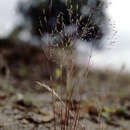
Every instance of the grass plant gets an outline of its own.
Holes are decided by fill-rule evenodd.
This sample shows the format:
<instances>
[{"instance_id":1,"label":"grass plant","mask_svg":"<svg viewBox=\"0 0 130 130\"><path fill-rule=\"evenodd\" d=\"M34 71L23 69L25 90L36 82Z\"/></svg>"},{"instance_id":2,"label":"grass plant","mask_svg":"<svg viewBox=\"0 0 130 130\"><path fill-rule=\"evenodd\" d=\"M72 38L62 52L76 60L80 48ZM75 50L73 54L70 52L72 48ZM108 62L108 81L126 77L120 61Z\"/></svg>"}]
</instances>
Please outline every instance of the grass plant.
<instances>
[{"instance_id":1,"label":"grass plant","mask_svg":"<svg viewBox=\"0 0 130 130\"><path fill-rule=\"evenodd\" d=\"M60 102L60 107L61 105L60 112L60 119L59 119L62 125L61 126L61 130L77 130L81 129L84 130L85 128L81 122L79 120L79 110L80 106L78 106L74 113L71 110L71 105L76 105L72 103L73 99L77 100L77 97L80 102L80 86L82 86L84 81L80 78L84 76L84 80L87 80L87 78L89 71L89 67L91 63L91 59L92 53L93 48L91 48L91 53L88 57L88 63L87 67L84 68L76 66L74 61L75 57L75 44L78 39L83 40L83 38L86 34L89 29L89 26L91 23L86 24L82 29L83 31L81 36L79 36L78 28L77 27L81 24L84 17L83 15L79 16L78 15L73 18L73 13L74 15L73 9L73 5L72 5L68 2L70 5L68 9L69 19L69 20L71 24L69 28L66 24L65 26L64 20L61 20L64 14L61 11L57 17L56 23L54 29L51 34L50 33L47 40L45 35L45 37L43 36L44 42L46 42L48 46L49 54L47 55L47 59L49 59L48 57L54 55L52 56L56 56L56 61L59 66L60 67L56 69L56 74L53 76L57 78L59 82L58 83L62 92L59 94L51 87L43 83L37 82L38 85L45 88L46 89L51 93L52 97L54 115L56 116L55 108L55 104L57 100ZM65 101L63 101L62 89L63 89L66 96L65 97ZM54 130L56 130L56 119L54 122ZM65 89L63 88L63 84L62 81L65 80ZM77 5L76 4L76 8L77 12L79 10L79 6ZM47 18L45 16L44 20L46 21L46 24L48 24ZM59 24L62 29L59 32ZM74 94L76 90L76 94L77 96L76 98ZM91 14L88 18L88 21L91 17ZM43 35L41 29L39 32ZM51 76L49 80L53 80ZM50 12L51 10L52 4L50 7ZM76 20L75 24L73 21L76 19ZM64 67L66 73L64 73ZM89 32L92 33L96 33L94 32ZM51 3L53 3L52 0ZM39 22L42 23L42 21ZM44 48L43 51L45 50Z\"/></svg>"}]
</instances>

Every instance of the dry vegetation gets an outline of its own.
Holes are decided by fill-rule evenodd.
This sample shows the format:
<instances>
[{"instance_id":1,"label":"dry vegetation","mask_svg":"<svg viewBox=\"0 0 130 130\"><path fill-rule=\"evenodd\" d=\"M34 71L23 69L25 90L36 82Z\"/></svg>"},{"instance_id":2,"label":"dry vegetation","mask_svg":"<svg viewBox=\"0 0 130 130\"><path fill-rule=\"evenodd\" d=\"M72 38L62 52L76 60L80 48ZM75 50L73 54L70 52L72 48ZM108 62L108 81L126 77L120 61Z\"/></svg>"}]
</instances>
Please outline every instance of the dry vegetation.
<instances>
[{"instance_id":1,"label":"dry vegetation","mask_svg":"<svg viewBox=\"0 0 130 130\"><path fill-rule=\"evenodd\" d=\"M100 71L96 70L89 70L91 69L76 66L71 60L66 60L67 64L60 64L63 63L56 60L60 59L55 55L51 55L50 49L46 50L44 54L42 49L36 48L32 46L28 45L28 47L20 46L16 46L11 48L7 48L1 47L0 70L0 130L45 130L51 129L70 130L78 130L84 126L86 130L113 130L129 130L130 110L130 99L129 95L130 91L130 75L116 72L116 73L109 70ZM43 84L38 85L35 81L39 81ZM25 50L25 53L22 53L23 49ZM66 66L68 63L69 67ZM69 56L68 51L67 54Z\"/></svg>"},{"instance_id":2,"label":"dry vegetation","mask_svg":"<svg viewBox=\"0 0 130 130\"><path fill-rule=\"evenodd\" d=\"M130 74L124 74L107 70L100 71L91 69L91 66L82 67L75 64L75 53L73 47L73 42L72 34L69 35L68 39L62 39L62 31L58 33L61 37L60 46L53 46L42 49L28 44L28 45L11 43L10 44L8 40L6 46L4 44L5 41L1 41L2 43L0 47L0 130L129 130L130 112ZM78 24L79 24L82 17L76 20ZM59 32L57 31L57 24L54 31L51 35L55 32ZM72 14L72 12L70 9L70 19ZM59 23L64 27L64 23ZM87 26L85 26L84 29L85 31ZM71 18L70 21L74 21ZM58 18L57 21L58 24Z\"/></svg>"}]
</instances>

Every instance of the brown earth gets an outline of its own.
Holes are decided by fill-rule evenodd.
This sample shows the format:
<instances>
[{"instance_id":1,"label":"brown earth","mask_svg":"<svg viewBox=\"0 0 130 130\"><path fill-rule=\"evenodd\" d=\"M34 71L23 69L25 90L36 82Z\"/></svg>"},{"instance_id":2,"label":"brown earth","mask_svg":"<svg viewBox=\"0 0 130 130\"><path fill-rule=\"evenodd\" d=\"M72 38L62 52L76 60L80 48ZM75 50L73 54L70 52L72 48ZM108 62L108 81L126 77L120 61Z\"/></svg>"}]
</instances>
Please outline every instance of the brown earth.
<instances>
[{"instance_id":1,"label":"brown earth","mask_svg":"<svg viewBox=\"0 0 130 130\"><path fill-rule=\"evenodd\" d=\"M59 113L60 109L56 106L55 117L53 112L54 110L54 104L59 103L59 101L54 99L50 93L44 88L37 85L36 81L39 81L49 86L54 88L56 92L60 95L65 103L69 102L69 108L74 114L78 108L79 110L79 122L84 125L86 130L130 130L130 94L130 74L123 74L120 72L113 72L109 70L102 71L90 71L84 76L85 69L83 68L77 69L69 81L72 87L74 87L73 95L70 101L66 100L66 88L68 81L65 67L62 75L62 79L56 78L56 70L60 68L56 56L50 54L50 49L47 48L43 50L38 48L31 45L27 45L7 44L5 45L0 43L0 130L53 130L56 125L56 130L62 130L60 126L64 124L59 118ZM81 129L77 127L78 130Z\"/></svg>"}]
</instances>

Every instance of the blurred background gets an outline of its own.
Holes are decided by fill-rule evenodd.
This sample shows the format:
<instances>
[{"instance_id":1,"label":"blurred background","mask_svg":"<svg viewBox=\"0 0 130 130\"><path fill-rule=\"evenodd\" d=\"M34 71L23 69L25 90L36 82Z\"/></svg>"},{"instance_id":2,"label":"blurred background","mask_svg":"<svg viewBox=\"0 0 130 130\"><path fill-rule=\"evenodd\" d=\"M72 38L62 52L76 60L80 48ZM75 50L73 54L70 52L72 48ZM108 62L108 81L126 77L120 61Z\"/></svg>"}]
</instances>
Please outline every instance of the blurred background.
<instances>
[{"instance_id":1,"label":"blurred background","mask_svg":"<svg viewBox=\"0 0 130 130\"><path fill-rule=\"evenodd\" d=\"M105 37L105 41L104 39L105 45L105 49L101 51L95 51L94 50L91 62L92 61L93 66L100 68L104 67L118 69L118 70L123 66L126 70L130 70L130 61L129 56L130 52L129 51L130 47L129 43L130 39L129 35L130 29L129 22L130 24L130 16L128 15L129 11L129 4L130 4L129 0L125 0L125 2L121 0L117 0L111 1L109 0L106 9L108 19L110 19L109 23L108 23L111 30ZM22 18L20 13L18 13L18 4L21 2L18 0L7 0L5 1L0 1L0 17L1 15L0 22L0 37L2 38L7 36L12 35L11 32L17 33L16 28L17 25L22 24L23 19ZM29 33L24 33L26 34L20 34L26 42L30 37ZM28 0L25 0L20 3L25 2ZM16 30L14 32L14 27ZM82 63L85 64L85 62ZM82 58L83 59L86 57Z\"/></svg>"},{"instance_id":2,"label":"blurred background","mask_svg":"<svg viewBox=\"0 0 130 130\"><path fill-rule=\"evenodd\" d=\"M111 4L108 6L108 10L107 11L109 16L112 21L113 26L114 24L114 28L116 31L116 35L114 35L114 37L111 36L113 32L111 32L111 34L109 38L112 39L109 41L112 41L112 45L108 43L108 48L110 49L106 49L106 51L102 53L99 53L102 55L97 56L96 55L94 59L96 64L98 61L99 66L106 66L111 68L111 67L115 69L120 69L121 67L125 67L126 70L124 71L129 71L130 69L130 61L129 57L130 53L129 51L130 47L130 39L129 35L130 31L130 16L128 14L129 10L129 6L130 2L127 0L124 2L120 0L113 0L115 1L110 1ZM100 64L104 62L101 61L105 61L105 63L106 64Z\"/></svg>"}]
</instances>

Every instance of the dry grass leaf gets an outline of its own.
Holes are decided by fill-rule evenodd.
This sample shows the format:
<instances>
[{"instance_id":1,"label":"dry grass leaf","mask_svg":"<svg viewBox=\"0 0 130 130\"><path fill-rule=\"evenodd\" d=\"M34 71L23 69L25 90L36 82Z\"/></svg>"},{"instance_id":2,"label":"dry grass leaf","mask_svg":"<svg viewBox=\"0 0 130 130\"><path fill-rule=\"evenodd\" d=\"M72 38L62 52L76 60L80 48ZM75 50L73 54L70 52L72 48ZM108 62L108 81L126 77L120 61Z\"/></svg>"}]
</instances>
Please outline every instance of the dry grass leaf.
<instances>
[{"instance_id":1,"label":"dry grass leaf","mask_svg":"<svg viewBox=\"0 0 130 130\"><path fill-rule=\"evenodd\" d=\"M64 108L60 101L56 101L55 104L54 108L55 106L55 113L59 116L62 114L63 117L65 117L66 110L65 107Z\"/></svg>"},{"instance_id":2,"label":"dry grass leaf","mask_svg":"<svg viewBox=\"0 0 130 130\"><path fill-rule=\"evenodd\" d=\"M60 98L60 96L52 89L47 85L39 82L37 82L38 85L41 86L47 89L47 90L56 97L59 101L58 101L57 106L58 106L57 108L59 107L60 109L56 109L59 110L61 112L61 109L63 111L65 110L66 113L66 108L68 112L70 117L72 117L75 118L75 114L69 109L68 106L66 106L66 104L63 102L63 100ZM79 122L78 122L78 124L81 130L84 130L85 128L84 125ZM56 102L55 103L56 104ZM60 106L60 107L59 106ZM58 111L57 111L58 112Z\"/></svg>"}]
</instances>

